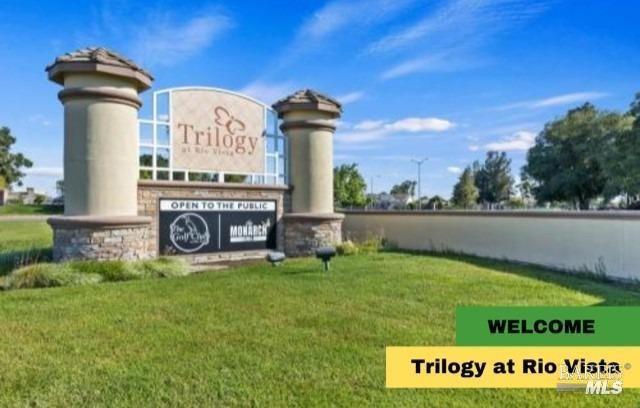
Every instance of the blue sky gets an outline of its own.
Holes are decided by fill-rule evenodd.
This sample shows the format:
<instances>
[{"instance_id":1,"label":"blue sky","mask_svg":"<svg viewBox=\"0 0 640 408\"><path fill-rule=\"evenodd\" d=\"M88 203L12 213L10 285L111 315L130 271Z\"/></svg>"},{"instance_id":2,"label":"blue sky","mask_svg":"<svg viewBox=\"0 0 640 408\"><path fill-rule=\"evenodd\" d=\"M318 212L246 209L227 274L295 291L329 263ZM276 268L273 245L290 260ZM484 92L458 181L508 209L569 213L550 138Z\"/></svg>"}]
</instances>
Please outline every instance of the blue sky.
<instances>
[{"instance_id":1,"label":"blue sky","mask_svg":"<svg viewBox=\"0 0 640 408\"><path fill-rule=\"evenodd\" d=\"M0 3L0 83L3 94L0 124L11 127L18 139L17 148L36 162L24 183L51 192L62 171L62 108L56 97L59 87L46 79L44 68L59 54L89 45L107 46L133 59L155 74L154 89L190 85L212 86L242 91L269 103L299 88L314 88L342 100L345 109L335 140L335 164L357 162L368 182L373 176L375 191L388 190L393 184L416 176L417 168L409 159L429 157L423 168L423 194L448 196L460 170L492 149L508 150L516 176L525 159L526 150L545 123L586 100L606 109L625 110L640 86L640 5L637 1L519 0L479 0L259 1L194 2L182 1L109 1L75 2L6 0Z\"/></svg>"}]
</instances>

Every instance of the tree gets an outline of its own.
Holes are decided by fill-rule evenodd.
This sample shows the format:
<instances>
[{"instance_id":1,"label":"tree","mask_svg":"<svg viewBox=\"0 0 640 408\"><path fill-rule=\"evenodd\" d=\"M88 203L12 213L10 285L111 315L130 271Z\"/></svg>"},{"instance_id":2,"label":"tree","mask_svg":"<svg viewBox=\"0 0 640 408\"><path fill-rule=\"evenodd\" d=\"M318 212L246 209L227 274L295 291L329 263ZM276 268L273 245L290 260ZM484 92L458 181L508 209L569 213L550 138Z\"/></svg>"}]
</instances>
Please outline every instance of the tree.
<instances>
[{"instance_id":1,"label":"tree","mask_svg":"<svg viewBox=\"0 0 640 408\"><path fill-rule=\"evenodd\" d=\"M609 150L612 130L620 125L620 114L599 112L593 105L588 103L580 107L569 111L565 116L546 124L543 130L536 138L535 145L527 152L527 163L523 168L523 173L531 177L533 184L532 190L538 202L551 201L565 201L573 204L575 208L588 209L591 200L603 194L607 180L603 170L604 152Z\"/></svg>"},{"instance_id":2,"label":"tree","mask_svg":"<svg viewBox=\"0 0 640 408\"><path fill-rule=\"evenodd\" d=\"M42 205L45 201L47 197L46 196L46 195L41 194L37 194L35 198L34 199L33 204L38 205Z\"/></svg>"},{"instance_id":3,"label":"tree","mask_svg":"<svg viewBox=\"0 0 640 408\"><path fill-rule=\"evenodd\" d=\"M630 105L630 109L628 113L630 115L635 118L635 125L639 125L640 115L640 92L639 92L635 94L635 96L634 100Z\"/></svg>"},{"instance_id":4,"label":"tree","mask_svg":"<svg viewBox=\"0 0 640 408\"><path fill-rule=\"evenodd\" d=\"M32 161L28 159L21 153L12 153L11 150L12 145L16 142L16 138L11 135L11 130L7 127L2 127L0 130L0 179L8 186L15 183L20 186L22 185L22 179L25 175L21 170L24 168L29 168L33 165Z\"/></svg>"},{"instance_id":5,"label":"tree","mask_svg":"<svg viewBox=\"0 0 640 408\"><path fill-rule=\"evenodd\" d=\"M475 184L475 178L471 167L466 167L462 174L460 176L459 180L455 185L453 189L452 202L454 206L467 209L473 207L477 202L479 194L478 189Z\"/></svg>"},{"instance_id":6,"label":"tree","mask_svg":"<svg viewBox=\"0 0 640 408\"><path fill-rule=\"evenodd\" d=\"M394 185L390 191L390 195L408 195L412 197L414 196L417 183L418 182L410 180L406 180L401 183Z\"/></svg>"},{"instance_id":7,"label":"tree","mask_svg":"<svg viewBox=\"0 0 640 408\"><path fill-rule=\"evenodd\" d=\"M56 181L56 192L59 197L63 197L65 189L64 188L64 180L62 179Z\"/></svg>"},{"instance_id":8,"label":"tree","mask_svg":"<svg viewBox=\"0 0 640 408\"><path fill-rule=\"evenodd\" d=\"M345 164L334 168L334 201L337 207L363 207L369 203L365 193L367 187L365 182L357 167L356 163L351 164Z\"/></svg>"},{"instance_id":9,"label":"tree","mask_svg":"<svg viewBox=\"0 0 640 408\"><path fill-rule=\"evenodd\" d=\"M511 175L511 161L504 152L489 151L483 164L474 163L475 172L474 176L475 180L475 184L478 189L479 195L479 201L492 207L495 204L508 201L511 195L514 181Z\"/></svg>"},{"instance_id":10,"label":"tree","mask_svg":"<svg viewBox=\"0 0 640 408\"><path fill-rule=\"evenodd\" d=\"M606 201L618 195L624 195L626 199L625 207L629 207L640 198L640 162L638 158L640 154L640 93L637 93L628 113L623 116L616 116L610 115L608 123L609 136L606 148L600 157L606 180L603 194Z\"/></svg>"},{"instance_id":11,"label":"tree","mask_svg":"<svg viewBox=\"0 0 640 408\"><path fill-rule=\"evenodd\" d=\"M429 209L438 210L442 209L448 206L448 201L438 195L434 195L436 196L431 197L428 202L426 207Z\"/></svg>"},{"instance_id":12,"label":"tree","mask_svg":"<svg viewBox=\"0 0 640 408\"><path fill-rule=\"evenodd\" d=\"M531 201L535 198L533 194L533 183L529 175L523 171L521 171L520 179L520 183L516 186L519 190L522 201L525 206Z\"/></svg>"}]
</instances>

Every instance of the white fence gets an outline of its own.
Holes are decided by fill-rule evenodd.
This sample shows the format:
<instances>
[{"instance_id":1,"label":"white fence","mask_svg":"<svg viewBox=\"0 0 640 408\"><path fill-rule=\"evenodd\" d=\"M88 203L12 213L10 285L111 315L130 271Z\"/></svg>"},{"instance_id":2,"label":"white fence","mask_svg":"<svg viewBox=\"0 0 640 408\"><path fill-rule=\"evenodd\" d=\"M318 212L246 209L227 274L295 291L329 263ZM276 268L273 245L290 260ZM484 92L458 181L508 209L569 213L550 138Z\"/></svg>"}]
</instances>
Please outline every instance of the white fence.
<instances>
[{"instance_id":1,"label":"white fence","mask_svg":"<svg viewBox=\"0 0 640 408\"><path fill-rule=\"evenodd\" d=\"M640 280L640 214L632 212L473 212L451 211L427 212L382 212L348 211L342 229L345 238L360 238L372 235L382 236L402 249L442 251L452 251L481 256L537 264L563 270L603 273L610 277L627 280Z\"/></svg>"}]
</instances>

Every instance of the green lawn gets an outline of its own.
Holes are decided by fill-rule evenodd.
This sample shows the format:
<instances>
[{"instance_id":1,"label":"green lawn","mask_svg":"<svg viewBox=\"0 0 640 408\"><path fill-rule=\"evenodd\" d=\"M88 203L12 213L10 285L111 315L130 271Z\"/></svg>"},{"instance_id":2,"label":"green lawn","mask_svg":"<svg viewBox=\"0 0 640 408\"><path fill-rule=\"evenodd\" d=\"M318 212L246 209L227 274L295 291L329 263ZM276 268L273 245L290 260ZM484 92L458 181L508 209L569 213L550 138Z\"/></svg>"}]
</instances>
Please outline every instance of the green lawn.
<instances>
[{"instance_id":1,"label":"green lawn","mask_svg":"<svg viewBox=\"0 0 640 408\"><path fill-rule=\"evenodd\" d=\"M563 406L630 406L640 400L640 393L629 389L618 396L592 396L543 390L385 390L385 345L454 345L455 305L640 305L640 293L631 289L521 266L467 257L458 258L394 253L382 253L368 256L339 257L333 262L330 274L322 274L319 261L312 259L290 260L276 269L263 263L179 278L102 284L93 286L0 292L1 343L0 405L5 406L311 406L326 405L349 406L545 406L552 404Z\"/></svg>"},{"instance_id":2,"label":"green lawn","mask_svg":"<svg viewBox=\"0 0 640 408\"><path fill-rule=\"evenodd\" d=\"M52 231L49 225L44 221L4 221L0 220L0 276L5 274L18 265L35 260L47 260L50 256L52 241Z\"/></svg>"},{"instance_id":3,"label":"green lawn","mask_svg":"<svg viewBox=\"0 0 640 408\"><path fill-rule=\"evenodd\" d=\"M63 206L37 205L11 204L0 206L0 216L7 215L39 215L58 214L62 214L63 210Z\"/></svg>"}]
</instances>

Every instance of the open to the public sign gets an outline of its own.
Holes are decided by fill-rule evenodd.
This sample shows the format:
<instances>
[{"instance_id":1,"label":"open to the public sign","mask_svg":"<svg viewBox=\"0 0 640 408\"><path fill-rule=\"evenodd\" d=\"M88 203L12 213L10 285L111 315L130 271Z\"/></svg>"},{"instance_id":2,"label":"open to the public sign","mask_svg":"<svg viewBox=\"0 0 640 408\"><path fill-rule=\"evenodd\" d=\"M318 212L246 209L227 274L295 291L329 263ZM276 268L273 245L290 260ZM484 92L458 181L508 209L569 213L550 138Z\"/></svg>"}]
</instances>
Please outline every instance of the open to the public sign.
<instances>
[{"instance_id":1,"label":"open to the public sign","mask_svg":"<svg viewBox=\"0 0 640 408\"><path fill-rule=\"evenodd\" d=\"M276 249L276 202L272 200L226 200L206 199L202 200L188 199L160 199L159 229L159 245L161 254L188 254L248 250Z\"/></svg>"}]
</instances>

